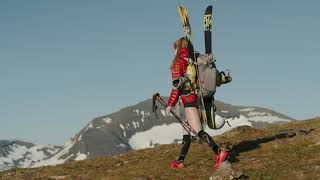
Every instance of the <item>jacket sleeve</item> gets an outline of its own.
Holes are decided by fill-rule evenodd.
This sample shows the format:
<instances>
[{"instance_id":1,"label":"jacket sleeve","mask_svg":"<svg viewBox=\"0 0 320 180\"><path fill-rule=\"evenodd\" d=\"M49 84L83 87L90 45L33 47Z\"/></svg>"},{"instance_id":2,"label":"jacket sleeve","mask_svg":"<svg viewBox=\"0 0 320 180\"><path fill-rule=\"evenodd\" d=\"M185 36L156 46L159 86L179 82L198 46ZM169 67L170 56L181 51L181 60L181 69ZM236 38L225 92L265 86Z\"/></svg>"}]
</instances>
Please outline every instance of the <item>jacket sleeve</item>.
<instances>
[{"instance_id":1,"label":"jacket sleeve","mask_svg":"<svg viewBox=\"0 0 320 180\"><path fill-rule=\"evenodd\" d=\"M175 106L178 100L180 95L180 91L177 89L172 88L172 90L167 102L167 105L172 107Z\"/></svg>"},{"instance_id":2,"label":"jacket sleeve","mask_svg":"<svg viewBox=\"0 0 320 180\"><path fill-rule=\"evenodd\" d=\"M181 93L180 92L177 88L173 87L171 91L171 93L168 99L167 104L169 106L174 107L177 102ZM173 81L179 78L180 76L181 67L181 63L177 62L176 66L172 67L172 79Z\"/></svg>"},{"instance_id":3,"label":"jacket sleeve","mask_svg":"<svg viewBox=\"0 0 320 180\"><path fill-rule=\"evenodd\" d=\"M187 61L188 56L188 52L186 48L185 49L181 49L179 56L179 60L177 62L176 66L172 67L172 79L175 80L183 76L184 76L184 69L186 69L186 65L183 60L184 59L186 59ZM167 105L172 107L175 106L175 105L179 99L179 95L180 97L181 93L182 92L175 88L172 88L172 90L167 102Z\"/></svg>"}]
</instances>

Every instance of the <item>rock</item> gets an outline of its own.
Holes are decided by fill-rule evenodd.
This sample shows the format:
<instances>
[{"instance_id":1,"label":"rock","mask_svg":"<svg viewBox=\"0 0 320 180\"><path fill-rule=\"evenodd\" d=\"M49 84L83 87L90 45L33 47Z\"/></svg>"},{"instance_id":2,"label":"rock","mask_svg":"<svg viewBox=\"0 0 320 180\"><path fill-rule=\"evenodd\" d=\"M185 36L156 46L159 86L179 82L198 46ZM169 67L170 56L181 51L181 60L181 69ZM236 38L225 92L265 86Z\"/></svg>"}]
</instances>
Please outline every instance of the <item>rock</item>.
<instances>
[{"instance_id":1,"label":"rock","mask_svg":"<svg viewBox=\"0 0 320 180\"><path fill-rule=\"evenodd\" d=\"M226 161L222 163L219 169L216 170L209 179L212 180L225 180L230 179L228 180L237 179L247 179L248 177L244 175L243 171L241 170L237 170L233 169L231 163L227 161Z\"/></svg>"}]
</instances>

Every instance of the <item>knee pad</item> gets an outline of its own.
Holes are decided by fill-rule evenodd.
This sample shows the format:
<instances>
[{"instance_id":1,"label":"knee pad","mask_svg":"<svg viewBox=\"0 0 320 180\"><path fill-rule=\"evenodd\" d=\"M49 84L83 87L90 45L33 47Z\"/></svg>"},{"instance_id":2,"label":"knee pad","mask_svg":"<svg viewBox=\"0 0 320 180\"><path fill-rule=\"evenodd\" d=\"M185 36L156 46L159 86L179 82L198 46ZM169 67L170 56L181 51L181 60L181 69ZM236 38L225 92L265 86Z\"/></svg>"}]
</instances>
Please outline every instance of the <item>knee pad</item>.
<instances>
[{"instance_id":1,"label":"knee pad","mask_svg":"<svg viewBox=\"0 0 320 180\"><path fill-rule=\"evenodd\" d=\"M207 136L207 134L204 130L200 130L198 133L198 135L202 138L206 136Z\"/></svg>"},{"instance_id":2,"label":"knee pad","mask_svg":"<svg viewBox=\"0 0 320 180\"><path fill-rule=\"evenodd\" d=\"M200 130L198 133L198 135L201 139L203 141L207 143L210 143L209 137L210 137L204 130Z\"/></svg>"},{"instance_id":3,"label":"knee pad","mask_svg":"<svg viewBox=\"0 0 320 180\"><path fill-rule=\"evenodd\" d=\"M189 135L183 135L183 142L191 142L191 136Z\"/></svg>"}]
</instances>

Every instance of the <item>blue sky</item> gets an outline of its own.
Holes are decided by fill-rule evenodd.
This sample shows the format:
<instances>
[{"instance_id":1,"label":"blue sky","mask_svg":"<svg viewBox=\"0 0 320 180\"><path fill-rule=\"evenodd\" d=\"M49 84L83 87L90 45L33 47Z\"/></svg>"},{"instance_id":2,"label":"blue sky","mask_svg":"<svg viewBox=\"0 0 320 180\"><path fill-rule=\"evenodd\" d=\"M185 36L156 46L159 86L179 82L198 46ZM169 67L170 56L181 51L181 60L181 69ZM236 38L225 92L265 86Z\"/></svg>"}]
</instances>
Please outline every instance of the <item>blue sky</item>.
<instances>
[{"instance_id":1,"label":"blue sky","mask_svg":"<svg viewBox=\"0 0 320 180\"><path fill-rule=\"evenodd\" d=\"M216 97L231 104L261 106L273 109L298 119L302 119L319 116L320 86L318 66L320 68L320 46L319 1L277 0L262 1L248 0L237 1L227 0L203 1L160 1L150 0L128 1L120 0L96 1L72 0L65 1L33 0L28 1L4 0L0 3L0 81L0 139L20 139L37 143L62 144L95 117L111 113L123 107L137 103L148 98L156 91L168 96L171 87L169 66L172 58L172 42L183 34L177 10L177 5L182 4L188 9L193 32L194 47L201 52L204 52L202 17L205 6L214 4L214 50L217 60L217 65L220 69L231 68L233 75L233 81L230 85L219 88Z\"/></svg>"}]
</instances>

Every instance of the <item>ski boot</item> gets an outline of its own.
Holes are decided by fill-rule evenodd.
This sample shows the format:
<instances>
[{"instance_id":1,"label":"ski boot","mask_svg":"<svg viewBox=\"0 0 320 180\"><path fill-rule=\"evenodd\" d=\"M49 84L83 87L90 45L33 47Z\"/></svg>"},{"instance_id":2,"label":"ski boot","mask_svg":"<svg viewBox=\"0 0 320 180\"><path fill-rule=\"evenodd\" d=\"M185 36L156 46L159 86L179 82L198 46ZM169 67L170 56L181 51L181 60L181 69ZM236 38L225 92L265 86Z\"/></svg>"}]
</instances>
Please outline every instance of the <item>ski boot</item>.
<instances>
[{"instance_id":1,"label":"ski boot","mask_svg":"<svg viewBox=\"0 0 320 180\"><path fill-rule=\"evenodd\" d=\"M220 166L226 159L229 153L227 151L223 150L222 149L218 157L217 156L215 157L216 163L215 161L214 168L217 169L220 167Z\"/></svg>"},{"instance_id":2,"label":"ski boot","mask_svg":"<svg viewBox=\"0 0 320 180\"><path fill-rule=\"evenodd\" d=\"M182 161L179 161L175 160L171 162L170 167L172 169L179 169L184 168L184 165Z\"/></svg>"},{"instance_id":3,"label":"ski boot","mask_svg":"<svg viewBox=\"0 0 320 180\"><path fill-rule=\"evenodd\" d=\"M214 158L215 163L219 161L220 158L219 155L214 153L213 156L213 160Z\"/></svg>"}]
</instances>

